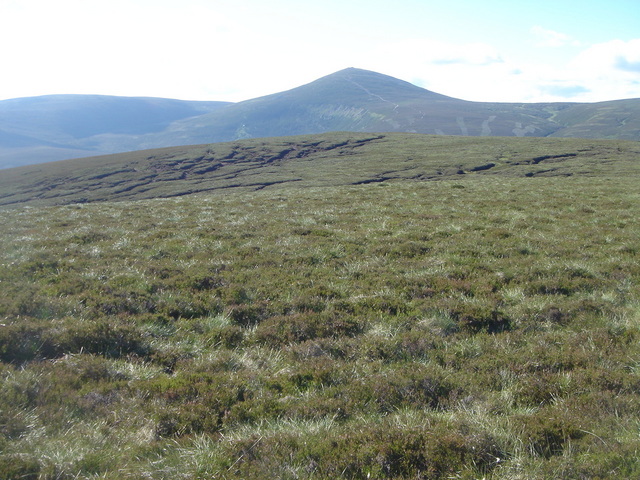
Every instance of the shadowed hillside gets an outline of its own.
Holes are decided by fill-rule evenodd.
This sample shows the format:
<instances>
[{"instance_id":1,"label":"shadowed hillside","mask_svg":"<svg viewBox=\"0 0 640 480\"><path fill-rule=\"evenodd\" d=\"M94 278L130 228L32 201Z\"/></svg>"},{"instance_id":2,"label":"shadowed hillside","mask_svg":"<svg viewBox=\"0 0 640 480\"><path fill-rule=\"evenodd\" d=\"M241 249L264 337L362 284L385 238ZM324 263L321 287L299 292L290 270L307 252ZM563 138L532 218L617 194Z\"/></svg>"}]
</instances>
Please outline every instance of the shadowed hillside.
<instances>
[{"instance_id":1,"label":"shadowed hillside","mask_svg":"<svg viewBox=\"0 0 640 480\"><path fill-rule=\"evenodd\" d=\"M640 98L587 104L567 103L508 103L470 102L441 95L392 77L365 70L349 68L287 91L237 103L211 102L186 102L175 100L89 96L54 96L0 101L0 167L16 166L25 163L36 163L67 158L172 146L231 141L242 139L345 131L381 133L394 132L468 136L575 137L640 140Z\"/></svg>"},{"instance_id":2,"label":"shadowed hillside","mask_svg":"<svg viewBox=\"0 0 640 480\"><path fill-rule=\"evenodd\" d=\"M9 167L29 163L35 163L121 151L138 149L142 144L136 139L141 135L162 131L170 124L177 120L209 112L228 104L224 102L194 102L157 98L123 97L92 95L51 95L0 101L0 167Z\"/></svg>"}]
</instances>

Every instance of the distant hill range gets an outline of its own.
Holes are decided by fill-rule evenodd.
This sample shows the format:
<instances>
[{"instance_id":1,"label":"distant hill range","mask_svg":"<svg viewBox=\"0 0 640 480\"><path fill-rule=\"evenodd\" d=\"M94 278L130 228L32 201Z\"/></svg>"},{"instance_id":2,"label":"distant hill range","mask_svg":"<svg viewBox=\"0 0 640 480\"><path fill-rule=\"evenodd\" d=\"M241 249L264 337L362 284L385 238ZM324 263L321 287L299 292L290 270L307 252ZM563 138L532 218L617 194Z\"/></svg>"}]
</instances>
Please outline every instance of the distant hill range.
<instances>
[{"instance_id":1,"label":"distant hill range","mask_svg":"<svg viewBox=\"0 0 640 480\"><path fill-rule=\"evenodd\" d=\"M420 133L441 135L563 137L640 140L640 98L593 103L498 103L466 101L438 94L392 77L360 69L348 68L291 90L237 103L184 101L167 99L84 95L62 95L22 98L0 101L0 169L58 160L163 147L231 141L241 139L322 133L331 131Z\"/></svg>"}]
</instances>

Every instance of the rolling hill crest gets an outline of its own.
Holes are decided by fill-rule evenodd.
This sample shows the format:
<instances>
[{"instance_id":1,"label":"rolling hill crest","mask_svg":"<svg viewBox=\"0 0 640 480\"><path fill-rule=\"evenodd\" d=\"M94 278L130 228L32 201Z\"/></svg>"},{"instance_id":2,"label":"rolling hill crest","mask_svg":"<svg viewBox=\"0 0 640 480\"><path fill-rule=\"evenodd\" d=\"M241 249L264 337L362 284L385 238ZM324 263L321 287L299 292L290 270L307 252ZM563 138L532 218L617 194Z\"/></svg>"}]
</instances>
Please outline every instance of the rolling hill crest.
<instances>
[{"instance_id":1,"label":"rolling hill crest","mask_svg":"<svg viewBox=\"0 0 640 480\"><path fill-rule=\"evenodd\" d=\"M290 90L237 103L219 102L190 102L166 99L113 97L77 95L61 95L0 101L0 168L58 160L163 147L231 141L252 138L275 137L343 131L356 132L393 132L467 136L568 137L640 140L640 99L593 103L506 103L472 102L445 96L383 74L354 68L348 68Z\"/></svg>"}]
</instances>

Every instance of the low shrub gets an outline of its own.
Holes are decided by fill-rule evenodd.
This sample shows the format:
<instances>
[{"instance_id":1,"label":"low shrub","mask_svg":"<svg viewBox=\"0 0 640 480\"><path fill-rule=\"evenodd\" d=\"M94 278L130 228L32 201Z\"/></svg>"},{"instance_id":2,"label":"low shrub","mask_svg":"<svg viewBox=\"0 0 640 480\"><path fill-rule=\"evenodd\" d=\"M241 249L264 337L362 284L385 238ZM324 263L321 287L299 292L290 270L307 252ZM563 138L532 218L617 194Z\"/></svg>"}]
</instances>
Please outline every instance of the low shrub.
<instances>
[{"instance_id":1,"label":"low shrub","mask_svg":"<svg viewBox=\"0 0 640 480\"><path fill-rule=\"evenodd\" d=\"M562 454L566 444L571 441L584 437L585 431L580 428L575 418L553 407L542 408L538 411L531 415L521 417L520 421L523 427L523 440L532 453L539 455L545 458Z\"/></svg>"},{"instance_id":2,"label":"low shrub","mask_svg":"<svg viewBox=\"0 0 640 480\"><path fill-rule=\"evenodd\" d=\"M456 302L446 301L444 303L446 312L450 318L454 320L459 327L461 331L473 334L483 332L492 333L498 333L510 330L512 321L510 317L498 306L489 302Z\"/></svg>"},{"instance_id":3,"label":"low shrub","mask_svg":"<svg viewBox=\"0 0 640 480\"><path fill-rule=\"evenodd\" d=\"M149 354L149 349L144 341L142 333L133 326L111 322L107 320L98 320L94 322L82 323L70 326L61 332L49 332L48 349L44 352L46 358L54 358L66 353L86 353L99 355L111 358L117 358L129 355L143 356Z\"/></svg>"},{"instance_id":4,"label":"low shrub","mask_svg":"<svg viewBox=\"0 0 640 480\"><path fill-rule=\"evenodd\" d=\"M354 409L372 409L377 413L389 413L406 408L436 409L447 406L449 395L453 388L441 369L435 366L407 365L394 365L393 371L383 371L367 375L359 380L348 383L340 390L339 397L345 398Z\"/></svg>"},{"instance_id":5,"label":"low shrub","mask_svg":"<svg viewBox=\"0 0 640 480\"><path fill-rule=\"evenodd\" d=\"M328 338L351 337L360 333L363 328L362 322L353 316L336 312L317 312L310 311L303 313L298 313L282 316L275 316L261 323L256 331L256 341L273 346L281 346L293 343L303 342L320 338Z\"/></svg>"},{"instance_id":6,"label":"low shrub","mask_svg":"<svg viewBox=\"0 0 640 480\"><path fill-rule=\"evenodd\" d=\"M10 324L0 328L0 360L4 362L18 364L37 358L40 354L41 349L43 345L41 339L43 331L45 327L41 325L27 321L23 321L18 324Z\"/></svg>"},{"instance_id":7,"label":"low shrub","mask_svg":"<svg viewBox=\"0 0 640 480\"><path fill-rule=\"evenodd\" d=\"M228 308L228 315L230 318L232 323L240 327L249 328L258 324L269 316L268 303L263 301L261 302L234 304Z\"/></svg>"},{"instance_id":8,"label":"low shrub","mask_svg":"<svg viewBox=\"0 0 640 480\"><path fill-rule=\"evenodd\" d=\"M162 402L161 406L156 406L153 413L156 418L156 436L160 437L185 435L197 433L216 433L223 424L225 416L236 403L243 402L251 398L252 394L242 377L225 373L193 372L195 373L182 373L169 377L163 377L135 384L133 387L143 395L152 395Z\"/></svg>"},{"instance_id":9,"label":"low shrub","mask_svg":"<svg viewBox=\"0 0 640 480\"><path fill-rule=\"evenodd\" d=\"M239 460L227 470L231 478L252 478L266 474L273 478L283 478L286 472L297 471L304 476L322 479L339 478L363 480L371 478L406 478L437 479L452 478L470 470L470 464L477 470L491 472L504 454L490 436L479 432L464 432L458 426L439 424L429 428L400 428L384 423L378 426L366 426L354 432L328 431L305 437L304 440L291 434L279 434L265 438L250 437L234 444L230 456Z\"/></svg>"},{"instance_id":10,"label":"low shrub","mask_svg":"<svg viewBox=\"0 0 640 480\"><path fill-rule=\"evenodd\" d=\"M213 339L215 344L219 344L227 348L236 348L243 344L245 334L244 330L240 327L235 325L230 325L221 328L217 331L213 333Z\"/></svg>"},{"instance_id":11,"label":"low shrub","mask_svg":"<svg viewBox=\"0 0 640 480\"><path fill-rule=\"evenodd\" d=\"M30 455L18 454L8 454L4 455L0 455L0 478L8 480L38 480L41 469L40 462L34 457Z\"/></svg>"}]
</instances>

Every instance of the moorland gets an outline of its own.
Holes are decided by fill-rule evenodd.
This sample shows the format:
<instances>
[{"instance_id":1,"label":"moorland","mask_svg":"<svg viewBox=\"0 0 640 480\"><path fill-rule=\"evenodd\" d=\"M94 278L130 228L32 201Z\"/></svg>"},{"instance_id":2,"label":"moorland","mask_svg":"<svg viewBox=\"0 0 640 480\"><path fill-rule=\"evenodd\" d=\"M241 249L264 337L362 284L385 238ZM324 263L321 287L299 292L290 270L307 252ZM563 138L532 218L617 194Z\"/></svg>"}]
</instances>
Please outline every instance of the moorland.
<instances>
[{"instance_id":1,"label":"moorland","mask_svg":"<svg viewBox=\"0 0 640 480\"><path fill-rule=\"evenodd\" d=\"M0 323L0 479L209 479L281 478L286 479L452 479L637 478L640 474L640 261L640 144L616 140L449 137L399 134L341 133L180 147L17 168L0 175Z\"/></svg>"}]
</instances>

